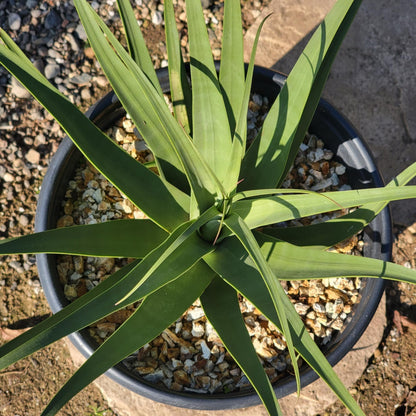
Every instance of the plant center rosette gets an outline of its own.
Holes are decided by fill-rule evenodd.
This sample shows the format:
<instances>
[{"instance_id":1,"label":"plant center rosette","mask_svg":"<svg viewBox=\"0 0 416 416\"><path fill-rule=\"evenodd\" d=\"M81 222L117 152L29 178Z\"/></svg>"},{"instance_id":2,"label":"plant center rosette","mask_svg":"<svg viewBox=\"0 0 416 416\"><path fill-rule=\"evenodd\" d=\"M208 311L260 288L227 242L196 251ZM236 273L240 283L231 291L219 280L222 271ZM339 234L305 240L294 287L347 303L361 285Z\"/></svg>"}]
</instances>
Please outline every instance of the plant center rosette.
<instances>
[{"instance_id":1,"label":"plant center rosette","mask_svg":"<svg viewBox=\"0 0 416 416\"><path fill-rule=\"evenodd\" d=\"M226 392L251 389L250 382L227 351L212 325L208 322L200 304L197 300L186 312L159 336L123 361L123 365L149 382L161 385L175 391L206 393ZM360 298L361 278L330 278L326 279L282 282L284 288L313 338L323 348L341 330ZM84 160L76 170L68 185L57 226L61 227L95 223L124 218L146 218L142 213L93 167ZM332 151L325 148L325 144L320 138L308 134L300 147L297 157L282 187L318 191L351 190L344 165L337 161ZM255 349L271 382L275 382L292 371L292 367L285 340L279 331L257 308L240 295L240 309ZM71 301L81 296L126 264L130 259L98 258L65 255L58 257L57 268L66 298ZM154 157L128 117L123 117L108 133L123 149L142 163L152 163ZM111 314L88 328L91 336L99 345L118 328L134 311L137 304ZM248 143L256 137L269 108L269 99L258 94L252 94L248 114ZM275 225L275 227L300 226L318 223L345 213L341 210L325 215L318 215ZM354 236L329 250L360 256L363 243L359 236ZM215 240L220 221L214 220L213 227L206 226L200 233L203 238Z\"/></svg>"}]
</instances>

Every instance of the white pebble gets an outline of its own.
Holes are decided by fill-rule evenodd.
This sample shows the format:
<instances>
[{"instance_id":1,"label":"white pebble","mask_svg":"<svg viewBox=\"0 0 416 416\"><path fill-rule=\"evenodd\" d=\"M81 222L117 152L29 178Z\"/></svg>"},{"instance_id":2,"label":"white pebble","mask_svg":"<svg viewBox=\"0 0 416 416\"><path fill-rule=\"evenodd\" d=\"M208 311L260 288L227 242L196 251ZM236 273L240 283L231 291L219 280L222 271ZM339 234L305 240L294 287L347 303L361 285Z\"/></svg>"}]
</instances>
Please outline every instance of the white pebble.
<instances>
[{"instance_id":1,"label":"white pebble","mask_svg":"<svg viewBox=\"0 0 416 416\"><path fill-rule=\"evenodd\" d=\"M309 305L306 305L302 303L299 302L294 305L295 309L299 315L303 316L306 315L306 314L309 309Z\"/></svg>"},{"instance_id":2,"label":"white pebble","mask_svg":"<svg viewBox=\"0 0 416 416\"><path fill-rule=\"evenodd\" d=\"M331 150L325 149L324 150L324 154L323 159L328 161L332 159L334 155L334 154Z\"/></svg>"},{"instance_id":3,"label":"white pebble","mask_svg":"<svg viewBox=\"0 0 416 416\"><path fill-rule=\"evenodd\" d=\"M318 313L324 313L326 312L325 308L322 304L318 303L314 303L313 306L314 311Z\"/></svg>"},{"instance_id":4,"label":"white pebble","mask_svg":"<svg viewBox=\"0 0 416 416\"><path fill-rule=\"evenodd\" d=\"M78 280L82 277L82 275L76 272L75 272L71 274L70 279L70 280L74 282Z\"/></svg>"},{"instance_id":5,"label":"white pebble","mask_svg":"<svg viewBox=\"0 0 416 416\"><path fill-rule=\"evenodd\" d=\"M192 371L192 369L195 363L194 361L190 359L186 359L184 363L183 362L183 366L184 370L188 373L191 373Z\"/></svg>"},{"instance_id":6,"label":"white pebble","mask_svg":"<svg viewBox=\"0 0 416 416\"><path fill-rule=\"evenodd\" d=\"M337 174L335 173L331 175L330 179L332 183L333 186L338 186L339 184L339 178Z\"/></svg>"},{"instance_id":7,"label":"white pebble","mask_svg":"<svg viewBox=\"0 0 416 416\"><path fill-rule=\"evenodd\" d=\"M331 179L327 179L318 183L310 188L313 191L317 191L330 187L333 183Z\"/></svg>"},{"instance_id":8,"label":"white pebble","mask_svg":"<svg viewBox=\"0 0 416 416\"><path fill-rule=\"evenodd\" d=\"M197 320L201 318L205 315L203 309L199 307L196 307L189 310L186 315L186 320L189 321L193 321Z\"/></svg>"},{"instance_id":9,"label":"white pebble","mask_svg":"<svg viewBox=\"0 0 416 416\"><path fill-rule=\"evenodd\" d=\"M338 175L343 175L346 171L346 167L342 165L337 165L335 168L335 173Z\"/></svg>"},{"instance_id":10,"label":"white pebble","mask_svg":"<svg viewBox=\"0 0 416 416\"><path fill-rule=\"evenodd\" d=\"M192 325L192 330L191 332L194 337L198 337L199 338L203 336L205 332L205 330L203 324L199 322L193 322Z\"/></svg>"},{"instance_id":11,"label":"white pebble","mask_svg":"<svg viewBox=\"0 0 416 416\"><path fill-rule=\"evenodd\" d=\"M203 358L208 360L210 358L211 354L210 349L207 345L205 341L206 340L202 340L200 344L201 345L202 355Z\"/></svg>"},{"instance_id":12,"label":"white pebble","mask_svg":"<svg viewBox=\"0 0 416 416\"><path fill-rule=\"evenodd\" d=\"M101 189L97 189L93 192L92 197L97 203L101 203L102 201L102 196Z\"/></svg>"},{"instance_id":13,"label":"white pebble","mask_svg":"<svg viewBox=\"0 0 416 416\"><path fill-rule=\"evenodd\" d=\"M19 30L21 26L21 17L16 13L10 13L8 17L8 22L10 30Z\"/></svg>"},{"instance_id":14,"label":"white pebble","mask_svg":"<svg viewBox=\"0 0 416 416\"><path fill-rule=\"evenodd\" d=\"M4 174L3 179L4 181L9 183L14 181L14 176L8 172Z\"/></svg>"},{"instance_id":15,"label":"white pebble","mask_svg":"<svg viewBox=\"0 0 416 416\"><path fill-rule=\"evenodd\" d=\"M152 23L155 25L159 25L163 23L163 17L162 13L158 10L156 10L152 15Z\"/></svg>"}]
</instances>

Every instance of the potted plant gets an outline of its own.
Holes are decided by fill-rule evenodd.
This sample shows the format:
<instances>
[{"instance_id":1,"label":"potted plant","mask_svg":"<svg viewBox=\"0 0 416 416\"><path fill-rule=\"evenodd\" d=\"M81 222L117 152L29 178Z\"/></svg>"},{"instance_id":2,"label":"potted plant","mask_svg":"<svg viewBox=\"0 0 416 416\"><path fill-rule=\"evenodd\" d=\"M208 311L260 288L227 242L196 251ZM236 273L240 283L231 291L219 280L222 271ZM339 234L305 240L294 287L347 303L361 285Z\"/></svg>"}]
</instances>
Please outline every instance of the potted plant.
<instances>
[{"instance_id":1,"label":"potted plant","mask_svg":"<svg viewBox=\"0 0 416 416\"><path fill-rule=\"evenodd\" d=\"M358 139L359 135L351 126L330 104L321 100L309 129L310 133L325 140L325 148L335 153L348 173L348 184L355 188L378 186L384 185L371 157L363 142ZM186 386L179 396L165 386L170 384L173 374L168 373L163 383L153 384L146 383L146 378L157 380L163 367L163 361L159 359L159 364L145 379L137 377L136 371L127 372L124 364L120 363L106 373L112 379L136 393L159 402L189 408L212 410L250 406L261 402L255 392L227 391L225 400L220 388L209 394L209 400L199 400L204 389L206 394L217 383L202 389L197 393L192 386L201 380L201 375L195 376L191 368L186 370L193 375L193 382L191 386ZM79 167L82 156L71 140L66 137L51 162L39 196L35 223L37 232L54 228L62 215L63 199L72 206L84 205L79 199L86 189L84 180L73 171L81 171ZM380 279L364 279L360 284L360 301L355 306L343 328L341 333L336 334L324 347L325 356L332 365L336 364L356 343L372 318L384 290L384 281ZM77 292L77 285L70 277L75 270L68 271L65 277L60 277L58 270L61 261L54 254L37 254L37 265L43 288L49 304L54 313L58 312L69 303L63 288L62 278L71 285L71 293ZM391 260L391 222L388 209L384 209L369 225L363 239L363 254L368 257L378 258L387 261ZM116 124L121 124L118 120L126 114L114 93L109 93L88 111L88 116L104 131ZM286 77L271 70L254 66L252 90L273 102L286 81ZM85 357L89 357L97 347L97 343L92 340L89 332L94 328L90 328L69 335L70 340ZM296 385L289 373L273 385L276 397L282 397L296 390ZM79 178L83 185L78 195L67 200L64 196L68 191L68 182L74 182L74 176ZM303 387L318 377L308 366L301 365L300 372ZM169 92L169 77L167 68L162 68L156 72L163 92ZM268 233L287 233L291 228L268 229ZM231 387L227 383L224 387L230 390L242 380L239 375ZM188 358L200 363L201 353ZM319 234L321 225L313 225L312 230ZM199 345L201 338L195 338L190 345ZM88 271L78 282L89 280ZM74 220L78 224L84 222L75 219L79 214L75 214ZM204 375L210 374L205 368ZM290 239L289 234L282 238ZM314 141L314 136L310 136L310 140ZM67 256L63 262L67 265ZM316 236L313 243L318 243ZM225 377L224 382L231 381Z\"/></svg>"},{"instance_id":2,"label":"potted plant","mask_svg":"<svg viewBox=\"0 0 416 416\"><path fill-rule=\"evenodd\" d=\"M328 276L367 276L416 282L416 272L384 261L327 252L323 249L361 230L389 201L416 197L416 187L404 186L416 173L415 163L384 188L315 194L311 191L285 190L280 187L313 116L332 61L360 3L355 0L339 0L311 39L282 88L265 121L261 132L246 151L246 119L258 34L246 75L243 63L240 5L238 0L225 1L222 60L218 78L211 54L200 1L186 0L191 60L191 89L183 66L171 0L164 1L171 97L174 107L174 117L166 104L128 0L119 0L118 4L125 28L130 54L125 51L85 0L74 1L90 42L116 94L155 156L157 173L131 158L53 87L48 83L7 35L1 30L0 61L58 121L75 144L93 165L147 215L148 219L110 221L105 223L56 229L0 242L0 253L62 253L117 257L132 257L136 259L64 309L0 348L0 367L4 368L42 347L123 307L142 300L139 308L93 354L57 394L44 411L44 415L54 415L65 402L106 370L155 337L199 298L207 316L230 353L245 373L271 415L281 414L273 389L256 355L240 313L238 292L251 301L284 335L293 365L294 375L300 389L297 353L324 379L354 415L363 414L309 335L280 283L280 279L311 279ZM319 226L319 236L315 227L294 228L279 235L266 227L279 222L340 209L358 207L357 210Z\"/></svg>"}]
</instances>

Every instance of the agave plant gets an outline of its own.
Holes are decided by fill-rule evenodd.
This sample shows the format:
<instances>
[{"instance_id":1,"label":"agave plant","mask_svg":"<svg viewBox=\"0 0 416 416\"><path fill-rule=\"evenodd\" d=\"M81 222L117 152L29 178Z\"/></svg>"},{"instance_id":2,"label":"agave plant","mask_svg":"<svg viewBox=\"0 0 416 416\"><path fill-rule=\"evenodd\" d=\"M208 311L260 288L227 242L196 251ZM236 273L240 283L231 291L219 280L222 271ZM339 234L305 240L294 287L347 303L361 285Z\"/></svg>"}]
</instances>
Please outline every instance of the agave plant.
<instances>
[{"instance_id":1,"label":"agave plant","mask_svg":"<svg viewBox=\"0 0 416 416\"><path fill-rule=\"evenodd\" d=\"M4 368L39 349L128 305L141 301L139 308L103 343L49 403L42 415L53 415L74 395L109 368L156 337L199 298L207 316L229 352L247 376L271 415L282 415L273 390L253 347L239 309L238 293L251 302L284 334L299 389L298 354L318 373L354 415L364 415L308 333L281 285L280 280L359 276L393 279L416 283L416 272L388 262L327 252L327 248L360 231L389 201L416 197L416 186L404 186L416 173L415 163L384 188L321 193L279 188L294 159L313 115L336 52L361 2L357 0L339 0L312 37L273 104L258 136L246 151L247 114L258 31L248 69L244 70L241 13L239 0L225 0L224 5L224 29L221 66L218 76L215 69L200 1L186 0L189 36L191 88L184 69L172 0L164 1L166 35L173 115L166 104L132 8L128 0L117 0L126 34L128 51L123 48L85 0L73 0L91 45L114 91L155 156L157 173L132 158L100 130L34 68L30 61L4 31L0 31L0 61L55 118L89 161L136 206L145 213L148 219L128 219L51 230L0 242L0 254L25 253L63 253L90 256L127 257L136 259L62 310L0 348L0 367ZM359 207L351 213L319 225L286 229L283 234L258 228L284 221L336 210L340 208Z\"/></svg>"}]
</instances>

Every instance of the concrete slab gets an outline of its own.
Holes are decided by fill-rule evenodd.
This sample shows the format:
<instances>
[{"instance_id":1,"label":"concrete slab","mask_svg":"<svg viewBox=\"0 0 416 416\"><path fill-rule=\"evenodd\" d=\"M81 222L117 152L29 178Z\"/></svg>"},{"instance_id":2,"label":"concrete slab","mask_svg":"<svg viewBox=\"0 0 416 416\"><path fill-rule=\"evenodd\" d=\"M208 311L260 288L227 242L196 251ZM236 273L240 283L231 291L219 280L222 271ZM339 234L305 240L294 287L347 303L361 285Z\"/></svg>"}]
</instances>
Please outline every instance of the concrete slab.
<instances>
[{"instance_id":1,"label":"concrete slab","mask_svg":"<svg viewBox=\"0 0 416 416\"><path fill-rule=\"evenodd\" d=\"M386 0L364 0L362 5L333 65L327 85L323 95L349 119L369 144L386 181L390 180L403 169L416 160L416 73L414 66L416 59L416 27L413 22L416 15L416 3L403 0L393 2ZM273 15L265 25L259 44L256 63L287 73L289 72L312 32L336 0L272 0L269 7L259 16L258 21L272 11ZM409 225L416 220L416 200L392 203L394 221ZM247 54L255 34L256 24L246 34Z\"/></svg>"}]
</instances>

